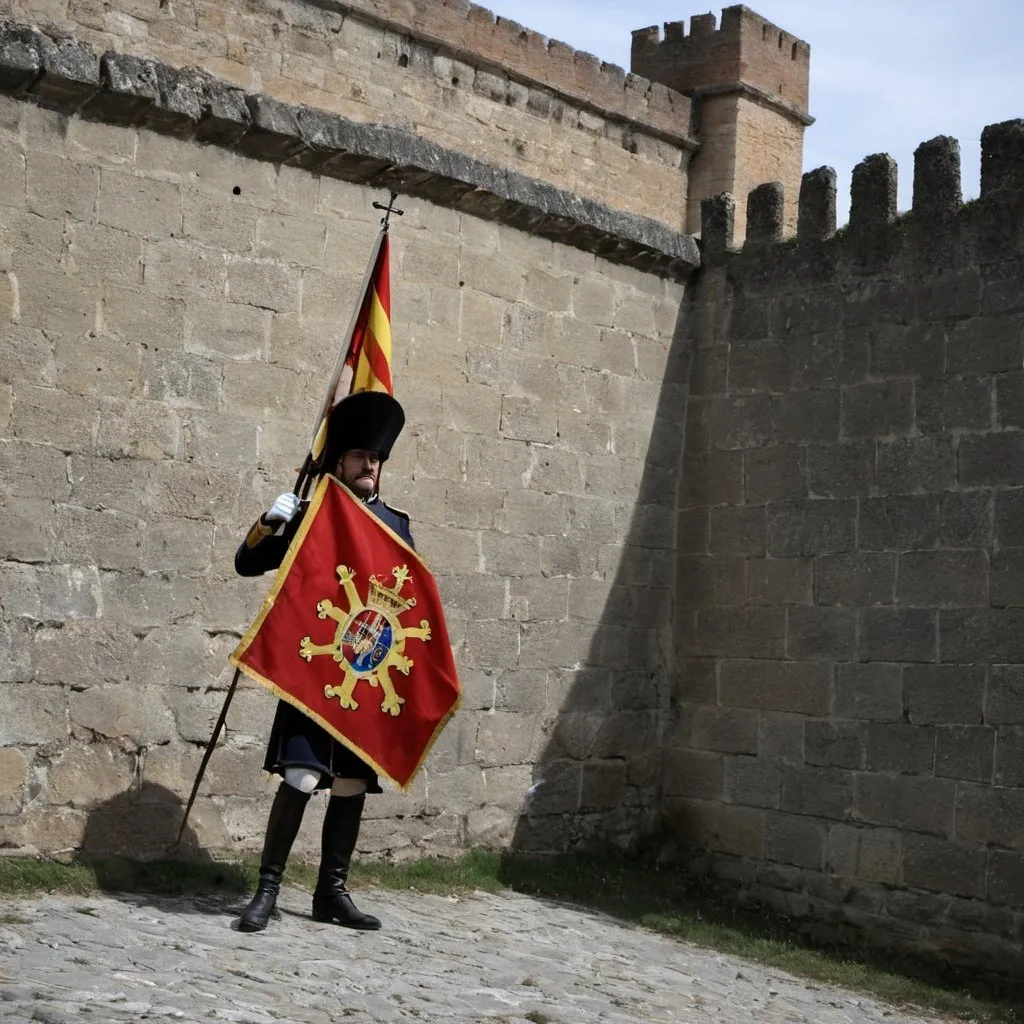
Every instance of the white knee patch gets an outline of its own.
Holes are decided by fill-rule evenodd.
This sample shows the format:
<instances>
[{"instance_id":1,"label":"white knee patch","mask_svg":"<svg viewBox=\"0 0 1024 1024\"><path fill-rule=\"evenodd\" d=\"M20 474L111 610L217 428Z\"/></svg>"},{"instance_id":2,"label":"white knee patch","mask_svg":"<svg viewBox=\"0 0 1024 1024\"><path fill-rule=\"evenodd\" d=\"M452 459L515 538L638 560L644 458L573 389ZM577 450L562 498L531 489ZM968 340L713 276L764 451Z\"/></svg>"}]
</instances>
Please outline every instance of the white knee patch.
<instances>
[{"instance_id":1,"label":"white knee patch","mask_svg":"<svg viewBox=\"0 0 1024 1024\"><path fill-rule=\"evenodd\" d=\"M320 773L303 768L289 768L285 770L284 783L305 794L312 793L320 779Z\"/></svg>"},{"instance_id":2,"label":"white knee patch","mask_svg":"<svg viewBox=\"0 0 1024 1024\"><path fill-rule=\"evenodd\" d=\"M367 788L367 781L359 779L335 778L332 783L331 792L333 796L346 797L355 796L366 792Z\"/></svg>"}]
</instances>

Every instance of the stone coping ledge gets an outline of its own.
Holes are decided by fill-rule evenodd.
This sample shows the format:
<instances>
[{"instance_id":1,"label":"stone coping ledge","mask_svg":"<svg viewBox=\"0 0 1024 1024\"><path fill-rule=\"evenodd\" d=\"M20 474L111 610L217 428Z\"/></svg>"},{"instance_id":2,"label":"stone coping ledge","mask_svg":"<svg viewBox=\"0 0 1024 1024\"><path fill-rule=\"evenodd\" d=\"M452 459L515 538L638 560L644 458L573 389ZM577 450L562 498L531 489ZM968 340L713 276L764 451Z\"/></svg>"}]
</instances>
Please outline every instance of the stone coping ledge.
<instances>
[{"instance_id":1,"label":"stone coping ledge","mask_svg":"<svg viewBox=\"0 0 1024 1024\"><path fill-rule=\"evenodd\" d=\"M251 158L303 167L311 172L420 198L584 250L613 262L682 282L702 262L695 239L652 219L619 211L509 169L486 163L392 126L358 122L321 110L280 102L264 94L249 93L197 68L180 69L152 60L109 51L101 56L73 38L52 38L35 27L0 21L0 92L30 99L65 113L117 125L145 128L177 137L230 148Z\"/></svg>"}]
</instances>

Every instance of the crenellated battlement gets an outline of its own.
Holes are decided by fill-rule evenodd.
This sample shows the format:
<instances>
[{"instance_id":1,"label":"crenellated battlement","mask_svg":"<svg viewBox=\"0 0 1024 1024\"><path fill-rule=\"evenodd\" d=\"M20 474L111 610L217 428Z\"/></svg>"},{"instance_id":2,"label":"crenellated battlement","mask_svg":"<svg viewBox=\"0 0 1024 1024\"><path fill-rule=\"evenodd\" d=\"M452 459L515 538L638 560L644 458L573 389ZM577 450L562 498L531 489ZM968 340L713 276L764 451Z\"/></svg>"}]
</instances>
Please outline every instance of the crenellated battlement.
<instances>
[{"instance_id":1,"label":"crenellated battlement","mask_svg":"<svg viewBox=\"0 0 1024 1024\"><path fill-rule=\"evenodd\" d=\"M664 85L647 81L610 62L529 29L482 6L459 0L345 0L344 7L384 26L409 32L415 38L438 45L458 58L476 64L483 62L527 82L542 84L589 107L608 112L674 135L689 122L689 108L684 98L672 95Z\"/></svg>"},{"instance_id":2,"label":"crenellated battlement","mask_svg":"<svg viewBox=\"0 0 1024 1024\"><path fill-rule=\"evenodd\" d=\"M762 91L768 97L807 113L810 49L806 42L765 19L743 4L723 9L720 27L713 13L691 16L689 34L684 21L665 22L663 36L657 25L640 29L632 33L631 67L634 72L664 83L685 94L697 96L743 84L748 88Z\"/></svg>"},{"instance_id":3,"label":"crenellated battlement","mask_svg":"<svg viewBox=\"0 0 1024 1024\"><path fill-rule=\"evenodd\" d=\"M960 146L956 139L943 135L922 143L915 152L912 208L906 216L897 215L898 166L889 154L871 154L853 168L849 225L838 234L836 215L837 179L834 169L824 166L803 175L799 195L796 237L784 240L784 187L777 181L755 187L746 197L746 236L738 242L734 241L737 201L730 193L721 193L702 202L702 241L706 259L713 263L781 244L790 248L833 240L837 253L849 245L852 257L867 252L892 251L892 243L898 245L899 229L906 225L908 235L920 228L933 233L971 212L976 205L962 203ZM1024 118L988 125L981 134L981 205L997 202L1024 205ZM999 239L991 238L992 245L1000 246Z\"/></svg>"}]
</instances>

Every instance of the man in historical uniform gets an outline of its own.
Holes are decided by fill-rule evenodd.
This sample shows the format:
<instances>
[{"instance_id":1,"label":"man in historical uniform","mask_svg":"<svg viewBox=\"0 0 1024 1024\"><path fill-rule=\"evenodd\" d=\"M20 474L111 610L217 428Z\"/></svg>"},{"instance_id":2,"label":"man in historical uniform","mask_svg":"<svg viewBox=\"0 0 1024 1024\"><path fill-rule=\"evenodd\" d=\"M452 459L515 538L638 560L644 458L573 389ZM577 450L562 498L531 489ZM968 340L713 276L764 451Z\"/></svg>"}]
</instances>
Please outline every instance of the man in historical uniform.
<instances>
[{"instance_id":1,"label":"man in historical uniform","mask_svg":"<svg viewBox=\"0 0 1024 1024\"><path fill-rule=\"evenodd\" d=\"M375 771L292 704L282 701L278 705L266 753L265 770L282 776L269 816L256 894L239 918L240 931L263 931L275 908L285 866L312 791L330 788L331 794L323 824L321 862L311 910L313 919L365 930L379 929L381 921L356 909L347 890L348 872L358 835L366 793L382 793ZM378 494L380 470L405 422L402 407L391 395L376 390L354 393L338 403L329 416L327 445L320 465L339 479L387 526L412 548L408 515L383 503ZM246 577L278 569L307 509L294 493L283 493L253 526L235 557L236 572Z\"/></svg>"}]
</instances>

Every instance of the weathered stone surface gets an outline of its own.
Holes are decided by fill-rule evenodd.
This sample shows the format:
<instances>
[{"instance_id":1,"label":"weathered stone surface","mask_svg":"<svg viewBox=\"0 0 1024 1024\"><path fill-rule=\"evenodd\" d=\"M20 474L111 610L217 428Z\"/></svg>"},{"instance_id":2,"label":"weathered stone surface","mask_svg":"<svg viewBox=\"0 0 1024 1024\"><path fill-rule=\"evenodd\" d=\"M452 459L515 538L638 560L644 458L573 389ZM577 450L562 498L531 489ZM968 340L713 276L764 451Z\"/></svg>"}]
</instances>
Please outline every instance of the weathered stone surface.
<instances>
[{"instance_id":1,"label":"weathered stone surface","mask_svg":"<svg viewBox=\"0 0 1024 1024\"><path fill-rule=\"evenodd\" d=\"M49 769L47 792L48 803L58 806L65 805L87 809L105 801L111 800L126 792L132 784L134 778L135 760L134 755L124 753L115 745L96 742L85 745L72 745L54 760Z\"/></svg>"},{"instance_id":2,"label":"weathered stone surface","mask_svg":"<svg viewBox=\"0 0 1024 1024\"><path fill-rule=\"evenodd\" d=\"M8 747L0 748L0 815L14 815L22 812L29 775L29 762L21 751Z\"/></svg>"}]
</instances>

